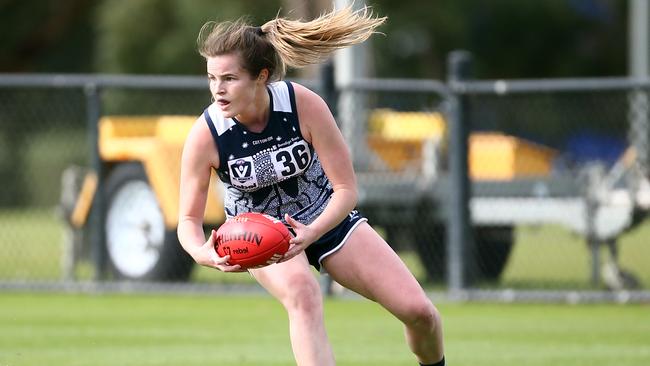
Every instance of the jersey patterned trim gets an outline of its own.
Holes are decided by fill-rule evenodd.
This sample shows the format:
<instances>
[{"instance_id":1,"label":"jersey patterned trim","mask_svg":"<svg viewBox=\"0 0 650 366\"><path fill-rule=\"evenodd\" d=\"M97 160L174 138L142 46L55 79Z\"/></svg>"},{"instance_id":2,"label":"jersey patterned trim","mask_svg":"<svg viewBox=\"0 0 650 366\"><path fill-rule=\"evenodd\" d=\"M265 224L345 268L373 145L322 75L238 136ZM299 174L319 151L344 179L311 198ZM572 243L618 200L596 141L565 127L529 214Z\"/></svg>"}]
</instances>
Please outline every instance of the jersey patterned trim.
<instances>
[{"instance_id":1,"label":"jersey patterned trim","mask_svg":"<svg viewBox=\"0 0 650 366\"><path fill-rule=\"evenodd\" d=\"M212 104L203 112L219 152L220 164L217 173L226 188L225 207L227 216L231 217L244 212L262 212L283 220L284 213L288 213L303 223L310 223L323 211L333 191L331 185L324 172L314 148L302 136L298 119L294 90L290 82L276 82L268 85L270 104L269 120L264 130L258 133L250 131L242 124L234 118L224 118L217 104Z\"/></svg>"}]
</instances>

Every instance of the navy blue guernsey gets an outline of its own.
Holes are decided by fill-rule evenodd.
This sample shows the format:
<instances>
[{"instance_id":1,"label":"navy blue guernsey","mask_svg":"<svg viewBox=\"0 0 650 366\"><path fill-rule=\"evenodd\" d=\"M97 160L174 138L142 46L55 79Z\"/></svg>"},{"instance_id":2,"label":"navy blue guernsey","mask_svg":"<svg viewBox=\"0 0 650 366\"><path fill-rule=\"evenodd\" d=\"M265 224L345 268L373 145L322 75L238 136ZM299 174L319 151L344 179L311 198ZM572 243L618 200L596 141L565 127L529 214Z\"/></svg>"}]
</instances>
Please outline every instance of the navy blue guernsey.
<instances>
[{"instance_id":1,"label":"navy blue guernsey","mask_svg":"<svg viewBox=\"0 0 650 366\"><path fill-rule=\"evenodd\" d=\"M218 149L220 165L216 172L227 190L224 204L227 217L232 217L245 212L261 212L282 220L286 212L299 221L306 224L310 223L323 211L333 192L331 185L324 172L314 148L301 135L293 87L290 82L281 81L269 84L267 88L270 99L270 110L268 124L261 133L251 132L234 118L224 118L217 104L212 104L204 111L204 115Z\"/></svg>"}]
</instances>

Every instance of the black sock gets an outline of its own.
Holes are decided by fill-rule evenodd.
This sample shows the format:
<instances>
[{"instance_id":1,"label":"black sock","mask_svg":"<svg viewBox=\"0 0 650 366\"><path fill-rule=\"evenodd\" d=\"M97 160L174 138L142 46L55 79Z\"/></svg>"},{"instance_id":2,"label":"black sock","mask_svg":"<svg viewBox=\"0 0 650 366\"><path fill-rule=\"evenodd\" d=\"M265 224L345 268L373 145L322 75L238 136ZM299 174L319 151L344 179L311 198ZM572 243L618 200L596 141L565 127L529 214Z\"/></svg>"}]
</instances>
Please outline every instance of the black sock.
<instances>
[{"instance_id":1,"label":"black sock","mask_svg":"<svg viewBox=\"0 0 650 366\"><path fill-rule=\"evenodd\" d=\"M434 364L421 364L420 362L420 366L445 366L445 359L443 355L443 358L438 362Z\"/></svg>"}]
</instances>

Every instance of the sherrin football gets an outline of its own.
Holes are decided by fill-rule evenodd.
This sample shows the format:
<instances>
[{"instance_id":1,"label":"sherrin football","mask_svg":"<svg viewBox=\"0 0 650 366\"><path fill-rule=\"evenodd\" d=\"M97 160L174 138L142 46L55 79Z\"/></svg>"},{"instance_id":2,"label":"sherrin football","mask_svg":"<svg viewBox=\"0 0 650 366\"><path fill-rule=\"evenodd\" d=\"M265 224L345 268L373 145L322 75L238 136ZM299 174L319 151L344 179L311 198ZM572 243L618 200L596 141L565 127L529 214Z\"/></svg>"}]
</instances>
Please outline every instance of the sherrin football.
<instances>
[{"instance_id":1,"label":"sherrin football","mask_svg":"<svg viewBox=\"0 0 650 366\"><path fill-rule=\"evenodd\" d=\"M215 249L220 258L227 255L231 256L228 262L231 266L238 264L244 269L263 267L277 262L287 251L289 247L289 241L292 236L284 224L279 220L267 215L258 213L244 213L228 220L218 228Z\"/></svg>"}]
</instances>

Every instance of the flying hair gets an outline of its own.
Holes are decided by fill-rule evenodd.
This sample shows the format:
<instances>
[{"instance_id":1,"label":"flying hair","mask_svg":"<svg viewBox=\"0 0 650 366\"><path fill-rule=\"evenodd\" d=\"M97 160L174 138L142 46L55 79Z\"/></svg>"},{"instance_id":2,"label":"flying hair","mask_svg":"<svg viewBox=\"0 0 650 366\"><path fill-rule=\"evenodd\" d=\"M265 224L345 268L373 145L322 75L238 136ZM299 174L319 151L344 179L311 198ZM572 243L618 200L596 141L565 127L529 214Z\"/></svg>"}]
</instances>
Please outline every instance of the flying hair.
<instances>
[{"instance_id":1,"label":"flying hair","mask_svg":"<svg viewBox=\"0 0 650 366\"><path fill-rule=\"evenodd\" d=\"M374 33L376 28L385 22L386 17L374 17L372 11L367 6L354 12L351 5L338 11L334 11L324 14L313 20L306 22L290 20L278 17L264 24L261 28L280 55L286 65L292 67L302 67L307 65L321 62L335 50L364 42Z\"/></svg>"},{"instance_id":2,"label":"flying hair","mask_svg":"<svg viewBox=\"0 0 650 366\"><path fill-rule=\"evenodd\" d=\"M324 61L336 50L364 42L374 33L380 33L375 30L385 22L388 18L375 16L368 5L355 11L351 5L339 10L333 10L310 21L290 20L278 16L259 27L253 27L244 17L232 22L208 22L202 27L197 40L200 54L207 58L238 51L242 58L242 66L253 76L257 76L262 69L268 68L272 80L281 79L286 72L286 67L299 68Z\"/></svg>"}]
</instances>

